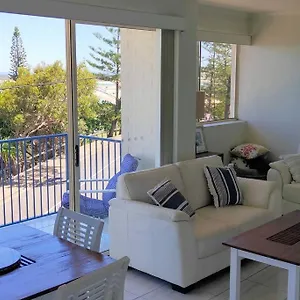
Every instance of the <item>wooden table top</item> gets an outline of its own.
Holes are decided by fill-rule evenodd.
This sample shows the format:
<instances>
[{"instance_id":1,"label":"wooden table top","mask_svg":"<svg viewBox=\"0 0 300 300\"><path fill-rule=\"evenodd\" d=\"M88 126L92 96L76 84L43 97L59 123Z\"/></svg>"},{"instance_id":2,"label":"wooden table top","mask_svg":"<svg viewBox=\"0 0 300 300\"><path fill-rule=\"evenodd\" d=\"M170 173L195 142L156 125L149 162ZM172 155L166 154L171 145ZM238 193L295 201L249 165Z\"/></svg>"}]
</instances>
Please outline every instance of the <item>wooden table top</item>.
<instances>
[{"instance_id":1,"label":"wooden table top","mask_svg":"<svg viewBox=\"0 0 300 300\"><path fill-rule=\"evenodd\" d=\"M288 232L285 232L279 236L279 240L275 241L270 240L269 238L284 230L290 231L289 228L296 225L296 228L290 235L289 241L297 241L300 235L300 231L297 225L300 221L300 209L292 212L261 226L241 234L227 241L223 244L230 247L264 256L296 265L300 266L300 242L296 242L291 245L283 244L280 240L285 239L287 240Z\"/></svg>"},{"instance_id":2,"label":"wooden table top","mask_svg":"<svg viewBox=\"0 0 300 300\"><path fill-rule=\"evenodd\" d=\"M6 247L10 247L19 251L21 255L27 257L36 263L21 267L9 273L0 276L0 298L7 300L32 299L55 290L61 285L79 278L89 273L107 265L114 261L112 258L80 247L51 235L30 227L22 225L13 225L0 229L0 246Z\"/></svg>"}]
</instances>

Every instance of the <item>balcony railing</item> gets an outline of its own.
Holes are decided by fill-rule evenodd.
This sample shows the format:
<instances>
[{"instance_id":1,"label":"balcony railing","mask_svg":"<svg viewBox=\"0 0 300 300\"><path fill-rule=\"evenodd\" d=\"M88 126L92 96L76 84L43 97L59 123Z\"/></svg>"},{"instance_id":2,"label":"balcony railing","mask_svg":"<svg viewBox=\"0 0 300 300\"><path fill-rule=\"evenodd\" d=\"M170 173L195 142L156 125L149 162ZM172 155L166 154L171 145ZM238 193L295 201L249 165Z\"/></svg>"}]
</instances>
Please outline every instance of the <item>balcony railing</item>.
<instances>
[{"instance_id":1,"label":"balcony railing","mask_svg":"<svg viewBox=\"0 0 300 300\"><path fill-rule=\"evenodd\" d=\"M0 226L3 226L49 215L55 213L61 205L61 201L64 193L69 189L68 144L67 133L5 140L0 140ZM95 190L104 189L107 181L102 180L110 178L119 171L121 158L121 140L101 138L93 136L80 135L80 178L83 179L81 183L81 190ZM94 193L93 198L101 199L101 195Z\"/></svg>"}]
</instances>

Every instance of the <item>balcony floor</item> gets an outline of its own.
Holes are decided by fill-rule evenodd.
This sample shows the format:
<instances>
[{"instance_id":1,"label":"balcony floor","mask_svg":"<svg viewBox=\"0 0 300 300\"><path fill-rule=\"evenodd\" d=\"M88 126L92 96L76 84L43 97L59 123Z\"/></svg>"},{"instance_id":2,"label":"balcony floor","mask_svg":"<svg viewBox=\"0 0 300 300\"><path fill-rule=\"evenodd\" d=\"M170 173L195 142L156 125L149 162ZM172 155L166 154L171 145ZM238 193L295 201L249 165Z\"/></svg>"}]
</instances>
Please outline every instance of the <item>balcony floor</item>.
<instances>
[{"instance_id":1,"label":"balcony floor","mask_svg":"<svg viewBox=\"0 0 300 300\"><path fill-rule=\"evenodd\" d=\"M56 217L56 214L52 214L54 215L51 215L39 218L24 222L23 224L37 229L45 232L49 234L53 234L54 225ZM107 218L103 220L104 222L104 226L102 234L101 242L100 247L100 252L104 252L109 250L109 245L108 224L108 218Z\"/></svg>"}]
</instances>

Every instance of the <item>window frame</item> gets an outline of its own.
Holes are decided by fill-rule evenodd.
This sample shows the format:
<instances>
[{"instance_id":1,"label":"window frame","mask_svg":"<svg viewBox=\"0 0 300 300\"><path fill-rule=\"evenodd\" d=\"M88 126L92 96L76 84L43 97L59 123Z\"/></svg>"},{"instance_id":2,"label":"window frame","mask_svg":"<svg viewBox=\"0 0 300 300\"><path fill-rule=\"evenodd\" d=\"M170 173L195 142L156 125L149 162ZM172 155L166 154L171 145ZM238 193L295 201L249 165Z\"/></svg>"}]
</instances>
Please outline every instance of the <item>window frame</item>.
<instances>
[{"instance_id":1,"label":"window frame","mask_svg":"<svg viewBox=\"0 0 300 300\"><path fill-rule=\"evenodd\" d=\"M216 120L212 120L196 122L197 126L201 125L226 122L234 121L238 121L238 103L237 84L238 62L239 44L232 44L232 54L231 79L230 102L230 115L232 117ZM196 73L197 85L197 91L201 91L201 71L202 55L202 51L201 42L207 42L207 40L197 40L197 60L198 64ZM220 41L219 43L224 43ZM225 44L230 44L229 42Z\"/></svg>"}]
</instances>

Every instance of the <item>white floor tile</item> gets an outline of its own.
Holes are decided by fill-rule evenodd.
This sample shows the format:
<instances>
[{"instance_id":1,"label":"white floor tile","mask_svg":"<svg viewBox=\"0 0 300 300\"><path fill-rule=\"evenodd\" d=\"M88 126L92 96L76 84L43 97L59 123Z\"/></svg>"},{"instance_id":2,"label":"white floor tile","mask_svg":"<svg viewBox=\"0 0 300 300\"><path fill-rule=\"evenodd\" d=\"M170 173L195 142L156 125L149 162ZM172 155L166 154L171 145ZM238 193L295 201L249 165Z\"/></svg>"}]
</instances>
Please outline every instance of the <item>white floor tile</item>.
<instances>
[{"instance_id":1,"label":"white floor tile","mask_svg":"<svg viewBox=\"0 0 300 300\"><path fill-rule=\"evenodd\" d=\"M125 290L129 292L138 296L142 296L160 287L165 284L166 284L164 281L138 271L131 269L129 269L126 276L125 285Z\"/></svg>"},{"instance_id":2,"label":"white floor tile","mask_svg":"<svg viewBox=\"0 0 300 300\"><path fill-rule=\"evenodd\" d=\"M169 284L170 285L165 285L143 296L143 299L148 300L178 300L207 300L212 299L213 295L201 289L201 287L194 290L187 294L182 294L171 289L171 285Z\"/></svg>"},{"instance_id":3,"label":"white floor tile","mask_svg":"<svg viewBox=\"0 0 300 300\"><path fill-rule=\"evenodd\" d=\"M201 287L203 291L213 295L218 295L230 288L229 287L229 281L230 277L229 272L223 272L215 274L204 280L203 280L199 283L199 287Z\"/></svg>"},{"instance_id":4,"label":"white floor tile","mask_svg":"<svg viewBox=\"0 0 300 300\"><path fill-rule=\"evenodd\" d=\"M262 270L268 267L268 265L261 263L253 261L248 260L244 260L242 264L241 277L242 280L246 279L256 274Z\"/></svg>"},{"instance_id":5,"label":"white floor tile","mask_svg":"<svg viewBox=\"0 0 300 300\"><path fill-rule=\"evenodd\" d=\"M260 272L253 276L249 277L249 279L248 280L259 283L270 288L274 290L287 292L288 277L288 273L287 270L282 269L274 267L270 267L266 270L264 270Z\"/></svg>"},{"instance_id":6,"label":"white floor tile","mask_svg":"<svg viewBox=\"0 0 300 300\"><path fill-rule=\"evenodd\" d=\"M124 300L133 300L138 298L138 296L131 293L127 291L124 291Z\"/></svg>"},{"instance_id":7,"label":"white floor tile","mask_svg":"<svg viewBox=\"0 0 300 300\"><path fill-rule=\"evenodd\" d=\"M248 278L249 281L251 281L262 284L269 280L276 275L282 269L275 267L270 266L266 268L253 275Z\"/></svg>"},{"instance_id":8,"label":"white floor tile","mask_svg":"<svg viewBox=\"0 0 300 300\"><path fill-rule=\"evenodd\" d=\"M242 282L241 287L241 300L285 300L286 298L286 293L282 291L275 290L260 284L246 280ZM227 291L209 300L228 300L229 298L229 290L227 290Z\"/></svg>"}]
</instances>

